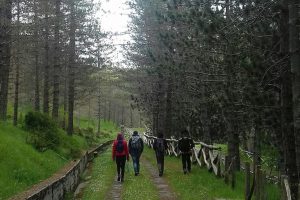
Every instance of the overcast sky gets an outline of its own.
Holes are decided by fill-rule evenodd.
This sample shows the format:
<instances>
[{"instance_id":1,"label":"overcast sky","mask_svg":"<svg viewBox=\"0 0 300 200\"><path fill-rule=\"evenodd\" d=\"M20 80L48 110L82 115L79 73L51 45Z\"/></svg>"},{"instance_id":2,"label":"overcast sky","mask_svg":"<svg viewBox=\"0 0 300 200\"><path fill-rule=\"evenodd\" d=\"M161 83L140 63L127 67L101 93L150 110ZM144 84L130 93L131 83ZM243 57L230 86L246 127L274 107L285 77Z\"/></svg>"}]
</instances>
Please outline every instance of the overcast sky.
<instances>
[{"instance_id":1,"label":"overcast sky","mask_svg":"<svg viewBox=\"0 0 300 200\"><path fill-rule=\"evenodd\" d=\"M129 6L125 3L129 0L97 0L101 2L101 10L98 11L98 16L100 19L102 27L103 30L112 32L116 34L112 39L113 39L112 43L116 45L117 51L113 54L114 58L113 62L119 62L124 61L123 50L120 44L124 44L131 40L128 34L123 34L128 32L128 23L130 23L130 19L128 15L130 11L129 10Z\"/></svg>"}]
</instances>

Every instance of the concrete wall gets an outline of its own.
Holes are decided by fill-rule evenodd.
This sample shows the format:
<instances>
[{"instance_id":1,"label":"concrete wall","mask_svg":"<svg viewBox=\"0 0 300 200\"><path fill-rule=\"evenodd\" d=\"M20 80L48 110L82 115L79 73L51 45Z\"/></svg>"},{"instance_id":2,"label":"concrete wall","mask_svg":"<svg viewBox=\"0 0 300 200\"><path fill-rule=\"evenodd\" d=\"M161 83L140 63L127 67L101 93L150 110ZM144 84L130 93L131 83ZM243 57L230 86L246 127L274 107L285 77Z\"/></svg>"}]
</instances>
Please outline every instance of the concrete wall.
<instances>
[{"instance_id":1,"label":"concrete wall","mask_svg":"<svg viewBox=\"0 0 300 200\"><path fill-rule=\"evenodd\" d=\"M94 159L94 155L97 151L98 152L106 146L112 142L110 141L109 141L88 152L79 160L73 164L67 172L67 173L63 175L54 181L50 182L46 187L38 189L32 194L26 195L26 197L24 198L18 198L16 199L37 200L61 200L63 199L65 194L69 192L73 192L76 188L80 182L80 176L84 171L86 168L88 162ZM13 198L11 199L15 199L17 198Z\"/></svg>"}]
</instances>

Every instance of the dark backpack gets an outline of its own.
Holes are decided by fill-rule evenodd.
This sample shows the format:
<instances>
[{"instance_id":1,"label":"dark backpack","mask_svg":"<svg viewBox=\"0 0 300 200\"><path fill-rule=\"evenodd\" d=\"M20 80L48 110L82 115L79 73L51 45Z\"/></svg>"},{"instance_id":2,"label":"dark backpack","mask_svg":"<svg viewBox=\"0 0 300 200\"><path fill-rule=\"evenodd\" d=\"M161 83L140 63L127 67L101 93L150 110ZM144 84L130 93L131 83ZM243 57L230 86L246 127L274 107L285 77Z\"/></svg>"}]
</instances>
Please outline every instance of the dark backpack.
<instances>
[{"instance_id":1,"label":"dark backpack","mask_svg":"<svg viewBox=\"0 0 300 200\"><path fill-rule=\"evenodd\" d=\"M142 144L141 143L140 138L136 140L132 140L131 145L132 149L139 150L142 148Z\"/></svg>"},{"instance_id":2,"label":"dark backpack","mask_svg":"<svg viewBox=\"0 0 300 200\"><path fill-rule=\"evenodd\" d=\"M180 143L180 147L178 147L182 150L181 151L185 152L189 152L191 148L190 139L188 138L183 138L181 139L179 145Z\"/></svg>"},{"instance_id":3,"label":"dark backpack","mask_svg":"<svg viewBox=\"0 0 300 200\"><path fill-rule=\"evenodd\" d=\"M122 153L124 151L124 147L123 140L118 140L116 147L116 149L118 153Z\"/></svg>"},{"instance_id":4,"label":"dark backpack","mask_svg":"<svg viewBox=\"0 0 300 200\"><path fill-rule=\"evenodd\" d=\"M156 148L158 152L164 152L165 150L165 148L164 139L160 138L157 139Z\"/></svg>"}]
</instances>

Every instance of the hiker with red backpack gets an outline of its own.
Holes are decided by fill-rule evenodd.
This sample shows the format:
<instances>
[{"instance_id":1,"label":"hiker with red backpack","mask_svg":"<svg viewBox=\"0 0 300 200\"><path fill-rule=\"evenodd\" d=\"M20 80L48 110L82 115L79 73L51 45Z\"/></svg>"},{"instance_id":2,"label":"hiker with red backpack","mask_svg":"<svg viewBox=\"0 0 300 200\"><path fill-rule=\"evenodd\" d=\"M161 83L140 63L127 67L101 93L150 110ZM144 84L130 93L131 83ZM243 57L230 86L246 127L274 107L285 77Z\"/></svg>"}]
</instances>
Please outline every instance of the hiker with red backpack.
<instances>
[{"instance_id":1,"label":"hiker with red backpack","mask_svg":"<svg viewBox=\"0 0 300 200\"><path fill-rule=\"evenodd\" d=\"M162 176L164 171L164 159L165 151L167 148L167 142L164 138L163 133L159 132L158 135L159 136L155 139L153 147L155 151L157 162L157 164L159 172L159 176Z\"/></svg>"},{"instance_id":2,"label":"hiker with red backpack","mask_svg":"<svg viewBox=\"0 0 300 200\"><path fill-rule=\"evenodd\" d=\"M127 143L122 134L123 133L118 133L117 138L113 143L112 154L112 158L115 162L116 161L118 177L117 180L122 182L124 181L124 177L126 158L128 162L129 160L129 154L128 150Z\"/></svg>"},{"instance_id":3,"label":"hiker with red backpack","mask_svg":"<svg viewBox=\"0 0 300 200\"><path fill-rule=\"evenodd\" d=\"M139 135L137 131L134 131L132 137L130 138L128 148L129 146L129 152L131 156L133 163L133 167L135 172L135 176L137 176L139 175L140 165L139 163L140 157L143 151L144 147L143 141L141 137Z\"/></svg>"}]
</instances>

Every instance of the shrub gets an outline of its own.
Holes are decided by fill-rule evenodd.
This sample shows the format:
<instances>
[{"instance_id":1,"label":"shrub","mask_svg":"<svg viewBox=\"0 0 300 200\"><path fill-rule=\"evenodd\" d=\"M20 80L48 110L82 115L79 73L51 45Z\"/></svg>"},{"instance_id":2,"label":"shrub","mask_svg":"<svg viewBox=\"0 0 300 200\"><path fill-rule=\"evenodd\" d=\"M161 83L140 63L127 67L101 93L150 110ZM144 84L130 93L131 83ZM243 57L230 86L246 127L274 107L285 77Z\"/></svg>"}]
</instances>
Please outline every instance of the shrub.
<instances>
[{"instance_id":1,"label":"shrub","mask_svg":"<svg viewBox=\"0 0 300 200\"><path fill-rule=\"evenodd\" d=\"M76 134L82 137L84 137L84 138L89 146L92 146L96 141L96 137L94 133L94 129L92 127L82 128L77 127L75 128L74 129L74 134Z\"/></svg>"},{"instance_id":2,"label":"shrub","mask_svg":"<svg viewBox=\"0 0 300 200\"><path fill-rule=\"evenodd\" d=\"M73 129L74 134L76 134L80 136L83 136L83 134L80 128L78 127L74 127L74 131Z\"/></svg>"},{"instance_id":3,"label":"shrub","mask_svg":"<svg viewBox=\"0 0 300 200\"><path fill-rule=\"evenodd\" d=\"M27 142L31 144L37 149L41 151L43 151L47 149L53 149L59 145L59 141L58 128L55 122L48 117L47 115L37 112L30 112L26 114L24 123L24 127L30 134L28 135Z\"/></svg>"}]
</instances>

